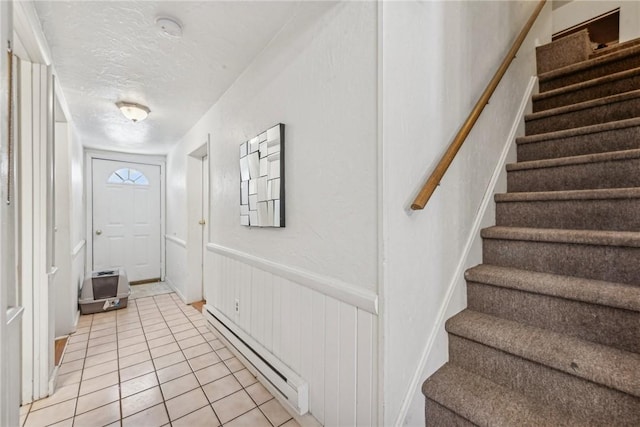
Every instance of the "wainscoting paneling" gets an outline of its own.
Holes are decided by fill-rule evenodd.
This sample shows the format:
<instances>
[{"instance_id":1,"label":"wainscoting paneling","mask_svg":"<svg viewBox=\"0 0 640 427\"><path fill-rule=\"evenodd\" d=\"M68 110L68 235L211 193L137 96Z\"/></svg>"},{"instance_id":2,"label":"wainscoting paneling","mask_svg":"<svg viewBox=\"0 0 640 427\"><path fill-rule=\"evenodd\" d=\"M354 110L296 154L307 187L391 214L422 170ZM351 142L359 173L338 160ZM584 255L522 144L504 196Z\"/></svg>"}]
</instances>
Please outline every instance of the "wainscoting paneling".
<instances>
[{"instance_id":1,"label":"wainscoting paneling","mask_svg":"<svg viewBox=\"0 0 640 427\"><path fill-rule=\"evenodd\" d=\"M266 271L253 264L210 250L206 254L206 271L207 303L217 308L309 383L309 412L323 425L375 425L378 420L375 400L377 340L376 326L377 316L361 308L327 295L270 271ZM239 311L235 310L237 299Z\"/></svg>"},{"instance_id":2,"label":"wainscoting paneling","mask_svg":"<svg viewBox=\"0 0 640 427\"><path fill-rule=\"evenodd\" d=\"M186 252L186 242L174 236L165 235L165 239L166 243L165 247L167 264L166 263L165 281L185 303L190 303L189 297L186 291L186 280L188 272L186 268L187 263Z\"/></svg>"}]
</instances>

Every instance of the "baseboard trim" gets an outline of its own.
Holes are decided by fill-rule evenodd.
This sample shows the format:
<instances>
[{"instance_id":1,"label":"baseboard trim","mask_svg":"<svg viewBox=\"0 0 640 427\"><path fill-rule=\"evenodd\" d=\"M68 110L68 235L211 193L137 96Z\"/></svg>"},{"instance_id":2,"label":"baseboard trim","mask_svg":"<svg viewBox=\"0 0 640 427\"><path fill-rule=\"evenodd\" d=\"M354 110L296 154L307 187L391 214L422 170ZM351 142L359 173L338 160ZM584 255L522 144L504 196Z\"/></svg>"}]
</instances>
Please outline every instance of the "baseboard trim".
<instances>
[{"instance_id":1,"label":"baseboard trim","mask_svg":"<svg viewBox=\"0 0 640 427\"><path fill-rule=\"evenodd\" d=\"M187 300L181 291L177 289L177 288L169 276L165 276L165 281L171 288L180 298L185 304L188 304Z\"/></svg>"},{"instance_id":2,"label":"baseboard trim","mask_svg":"<svg viewBox=\"0 0 640 427\"><path fill-rule=\"evenodd\" d=\"M56 390L56 386L58 377L59 366L54 366L54 367L48 382L48 396L52 396L53 395L55 390Z\"/></svg>"},{"instance_id":3,"label":"baseboard trim","mask_svg":"<svg viewBox=\"0 0 640 427\"><path fill-rule=\"evenodd\" d=\"M424 372L439 331L444 328L445 317L455 289L464 278L464 272L471 266L467 265L469 254L476 240L480 238L480 230L489 204L493 202L496 185L501 175L505 171L508 152L515 140L520 126L524 121L525 114L537 82L537 76L532 76L529 81L500 156L484 194L480 206L453 277L448 286L443 302L440 307L435 322L421 356L420 362L407 390L398 416L394 424L396 426L401 426L404 422L415 394L421 392L420 384L424 379Z\"/></svg>"},{"instance_id":4,"label":"baseboard trim","mask_svg":"<svg viewBox=\"0 0 640 427\"><path fill-rule=\"evenodd\" d=\"M336 279L300 269L284 265L216 244L210 243L207 246L207 250L236 260L248 265L284 278L303 286L376 315L378 314L378 295L373 292L345 282Z\"/></svg>"},{"instance_id":5,"label":"baseboard trim","mask_svg":"<svg viewBox=\"0 0 640 427\"><path fill-rule=\"evenodd\" d=\"M186 241L179 238L175 236L167 235L165 233L165 239L182 247L186 249L187 245Z\"/></svg>"},{"instance_id":6,"label":"baseboard trim","mask_svg":"<svg viewBox=\"0 0 640 427\"><path fill-rule=\"evenodd\" d=\"M76 308L75 322L74 320L73 329L72 327L73 331L70 333L75 333L77 330L77 326L81 315L80 310L77 310Z\"/></svg>"}]
</instances>

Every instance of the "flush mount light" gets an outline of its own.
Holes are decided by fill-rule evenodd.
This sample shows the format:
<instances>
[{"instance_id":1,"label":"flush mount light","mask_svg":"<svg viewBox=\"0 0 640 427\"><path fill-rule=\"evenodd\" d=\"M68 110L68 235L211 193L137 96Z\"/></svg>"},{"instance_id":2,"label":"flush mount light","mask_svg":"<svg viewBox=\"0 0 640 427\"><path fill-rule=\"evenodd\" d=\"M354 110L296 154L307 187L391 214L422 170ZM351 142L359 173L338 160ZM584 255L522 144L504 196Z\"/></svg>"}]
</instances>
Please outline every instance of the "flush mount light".
<instances>
[{"instance_id":1,"label":"flush mount light","mask_svg":"<svg viewBox=\"0 0 640 427\"><path fill-rule=\"evenodd\" d=\"M116 105L121 111L124 116L135 123L143 120L147 118L148 114L150 113L150 109L146 106L134 103L126 102L117 102Z\"/></svg>"},{"instance_id":2,"label":"flush mount light","mask_svg":"<svg viewBox=\"0 0 640 427\"><path fill-rule=\"evenodd\" d=\"M176 19L168 17L157 17L155 23L163 35L168 36L174 38L180 38L182 35L182 26Z\"/></svg>"}]
</instances>

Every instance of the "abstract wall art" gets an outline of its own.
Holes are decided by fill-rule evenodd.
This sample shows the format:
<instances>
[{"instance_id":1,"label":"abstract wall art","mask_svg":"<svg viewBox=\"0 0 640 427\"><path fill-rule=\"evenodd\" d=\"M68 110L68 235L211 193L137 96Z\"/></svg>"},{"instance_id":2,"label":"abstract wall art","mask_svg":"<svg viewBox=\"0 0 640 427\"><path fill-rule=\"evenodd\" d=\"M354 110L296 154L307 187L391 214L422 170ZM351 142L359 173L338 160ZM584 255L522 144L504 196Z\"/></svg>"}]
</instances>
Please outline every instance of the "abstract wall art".
<instances>
[{"instance_id":1,"label":"abstract wall art","mask_svg":"<svg viewBox=\"0 0 640 427\"><path fill-rule=\"evenodd\" d=\"M255 227L285 227L284 156L284 124L278 124L263 132L240 145L240 225Z\"/></svg>"}]
</instances>

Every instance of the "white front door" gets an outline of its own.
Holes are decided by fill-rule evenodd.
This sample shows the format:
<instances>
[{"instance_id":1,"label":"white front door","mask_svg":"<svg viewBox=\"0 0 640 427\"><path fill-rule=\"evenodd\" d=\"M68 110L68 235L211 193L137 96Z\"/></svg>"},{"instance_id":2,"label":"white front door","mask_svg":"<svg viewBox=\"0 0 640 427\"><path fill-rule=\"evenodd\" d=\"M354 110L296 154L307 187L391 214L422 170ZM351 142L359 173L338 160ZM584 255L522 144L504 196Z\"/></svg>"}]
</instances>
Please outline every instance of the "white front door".
<instances>
[{"instance_id":1,"label":"white front door","mask_svg":"<svg viewBox=\"0 0 640 427\"><path fill-rule=\"evenodd\" d=\"M93 236L93 270L99 270L120 267L125 268L129 281L141 281L161 278L161 246L160 237L161 223L160 166L99 159L92 159L92 170L93 216L92 220Z\"/></svg>"}]
</instances>

